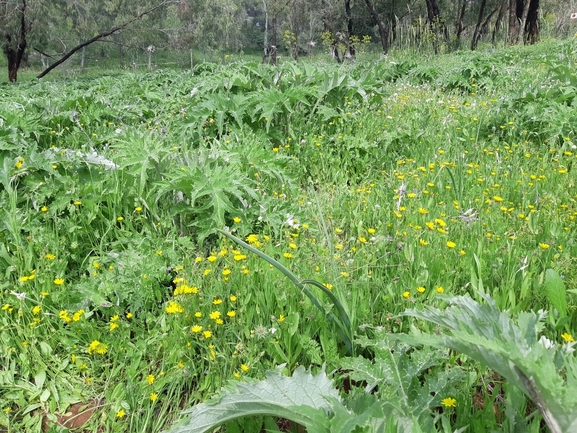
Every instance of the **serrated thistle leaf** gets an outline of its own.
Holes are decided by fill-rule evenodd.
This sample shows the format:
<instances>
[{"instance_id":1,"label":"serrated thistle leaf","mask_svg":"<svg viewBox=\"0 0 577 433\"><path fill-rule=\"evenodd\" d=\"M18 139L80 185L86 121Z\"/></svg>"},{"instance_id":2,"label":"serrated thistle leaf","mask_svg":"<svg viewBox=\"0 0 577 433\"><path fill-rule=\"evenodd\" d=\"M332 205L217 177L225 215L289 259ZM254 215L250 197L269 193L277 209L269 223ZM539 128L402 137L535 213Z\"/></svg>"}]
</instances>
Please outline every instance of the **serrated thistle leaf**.
<instances>
[{"instance_id":1,"label":"serrated thistle leaf","mask_svg":"<svg viewBox=\"0 0 577 433\"><path fill-rule=\"evenodd\" d=\"M237 382L224 389L221 397L208 402L199 404L182 413L190 417L189 424L171 428L167 433L206 433L229 421L247 416L268 415L285 418L303 426L310 432L330 432L329 416L331 409L328 399L334 402L340 402L340 397L332 382L327 376L324 369L315 376L301 366L295 370L292 377L282 376L279 370L269 372L266 379L258 382Z\"/></svg>"},{"instance_id":2,"label":"serrated thistle leaf","mask_svg":"<svg viewBox=\"0 0 577 433\"><path fill-rule=\"evenodd\" d=\"M577 398L572 385L575 380L575 357L569 353L565 355L555 346L549 348L539 342L537 337L542 327L540 323L546 313L523 312L515 322L506 312L501 312L488 295L480 294L485 300L487 304L479 304L468 296L446 298L451 305L443 311L428 307L421 311L407 310L404 315L420 318L449 329L452 333L448 335L433 335L421 334L416 330L412 336L398 336L402 341L414 345L425 345L450 348L466 355L498 372L511 384L522 390L529 398L533 399L552 431L570 432L569 428L577 421ZM556 362L560 355L565 365L567 372L564 379L559 373L560 369Z\"/></svg>"}]
</instances>

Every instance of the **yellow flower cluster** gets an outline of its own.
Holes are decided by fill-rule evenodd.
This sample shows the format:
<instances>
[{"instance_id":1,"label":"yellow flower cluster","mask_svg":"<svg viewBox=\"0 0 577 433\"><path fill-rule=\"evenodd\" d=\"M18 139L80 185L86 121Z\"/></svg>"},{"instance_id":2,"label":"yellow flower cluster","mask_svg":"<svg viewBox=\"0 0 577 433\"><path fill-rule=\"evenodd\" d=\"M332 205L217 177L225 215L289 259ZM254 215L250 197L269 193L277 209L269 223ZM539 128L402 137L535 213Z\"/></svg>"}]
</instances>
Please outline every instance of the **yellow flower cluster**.
<instances>
[{"instance_id":1,"label":"yellow flower cluster","mask_svg":"<svg viewBox=\"0 0 577 433\"><path fill-rule=\"evenodd\" d=\"M87 349L87 353L90 354L96 354L103 355L107 353L108 347L106 344L102 343L97 340L93 340Z\"/></svg>"},{"instance_id":2,"label":"yellow flower cluster","mask_svg":"<svg viewBox=\"0 0 577 433\"><path fill-rule=\"evenodd\" d=\"M66 310L61 310L59 313L59 318L64 321L64 322L69 323L73 321L76 322L80 321L85 312L83 309L81 309L73 313L72 317L69 316L69 312Z\"/></svg>"},{"instance_id":3,"label":"yellow flower cluster","mask_svg":"<svg viewBox=\"0 0 577 433\"><path fill-rule=\"evenodd\" d=\"M184 283L179 285L175 288L175 289L173 293L174 296L177 296L191 294L197 294L199 290L196 286L188 286L188 285ZM175 279L175 283L176 281L178 279Z\"/></svg>"},{"instance_id":4,"label":"yellow flower cluster","mask_svg":"<svg viewBox=\"0 0 577 433\"><path fill-rule=\"evenodd\" d=\"M173 301L169 301L169 302L165 309L166 313L171 314L180 314L184 312L184 307L183 309L182 305L177 302Z\"/></svg>"}]
</instances>

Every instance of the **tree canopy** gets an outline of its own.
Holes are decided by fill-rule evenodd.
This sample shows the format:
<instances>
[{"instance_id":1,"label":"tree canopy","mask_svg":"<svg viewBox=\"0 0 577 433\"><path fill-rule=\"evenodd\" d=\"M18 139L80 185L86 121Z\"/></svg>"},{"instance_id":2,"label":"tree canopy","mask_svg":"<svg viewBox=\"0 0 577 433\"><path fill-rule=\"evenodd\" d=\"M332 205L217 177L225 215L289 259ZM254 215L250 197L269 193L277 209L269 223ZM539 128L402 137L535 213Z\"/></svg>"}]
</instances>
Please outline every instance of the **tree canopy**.
<instances>
[{"instance_id":1,"label":"tree canopy","mask_svg":"<svg viewBox=\"0 0 577 433\"><path fill-rule=\"evenodd\" d=\"M233 0L108 0L96 2L88 0L0 0L0 37L3 52L7 60L9 81L16 81L18 70L31 53L41 56L46 68L41 77L79 51L84 65L84 48L95 42L113 44L120 50L122 63L125 53L143 52L148 55L149 63L154 50L184 50L199 49L206 53L221 55L246 49L261 50L264 61L276 62L277 55L283 50L295 59L313 53L316 45L321 46L339 62L355 58L356 52L370 40L378 43L384 56L393 47L429 47L435 52L467 48L476 49L480 41L496 44L512 44L533 43L538 40L543 22L560 33L569 31L568 19L571 12L568 0Z\"/></svg>"}]
</instances>

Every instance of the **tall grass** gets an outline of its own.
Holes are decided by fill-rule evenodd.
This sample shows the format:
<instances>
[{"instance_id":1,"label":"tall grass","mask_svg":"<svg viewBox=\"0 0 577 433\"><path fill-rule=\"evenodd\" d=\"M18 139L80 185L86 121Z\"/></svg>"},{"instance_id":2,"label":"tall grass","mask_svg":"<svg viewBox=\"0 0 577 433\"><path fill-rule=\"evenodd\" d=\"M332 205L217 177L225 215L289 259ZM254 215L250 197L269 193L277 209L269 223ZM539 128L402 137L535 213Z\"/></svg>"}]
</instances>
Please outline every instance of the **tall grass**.
<instances>
[{"instance_id":1,"label":"tall grass","mask_svg":"<svg viewBox=\"0 0 577 433\"><path fill-rule=\"evenodd\" d=\"M572 74L574 40L494 52L460 53L432 58L425 64L408 57L341 65L286 62L275 68L250 62L197 66L192 74L167 70L64 81L58 79L0 87L0 318L2 427L10 430L40 431L43 413L51 421L77 403L100 402L85 430L101 425L111 431L159 431L170 424L180 406L203 400L230 380L262 376L272 367L284 363L287 375L301 366L332 371L343 367L343 355L353 353L371 364L374 344L367 341L382 333L435 332L435 326L401 315L407 309L444 308L447 296L468 295L479 301L489 294L498 307L518 316L529 310L547 309L540 332L556 345L568 344L575 330L575 217L572 166L576 157L573 109L576 94ZM457 408L439 406L441 398L431 399L423 412L433 429L459 429L472 422L480 428L504 428L500 400L517 401L515 408L532 407L504 383L499 394L491 371L455 355L442 354L451 364L460 364L468 380L441 389L457 402ZM413 376L420 384L445 374L443 362ZM407 349L402 354L416 362L430 352Z\"/></svg>"}]
</instances>

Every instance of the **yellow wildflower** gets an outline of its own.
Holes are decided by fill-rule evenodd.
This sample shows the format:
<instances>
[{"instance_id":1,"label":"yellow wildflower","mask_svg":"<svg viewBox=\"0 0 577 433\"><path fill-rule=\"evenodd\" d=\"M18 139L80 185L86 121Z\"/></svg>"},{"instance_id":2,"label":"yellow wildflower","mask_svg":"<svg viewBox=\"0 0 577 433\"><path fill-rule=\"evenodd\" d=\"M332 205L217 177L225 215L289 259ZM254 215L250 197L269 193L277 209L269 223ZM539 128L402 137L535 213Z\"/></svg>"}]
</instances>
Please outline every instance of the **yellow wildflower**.
<instances>
[{"instance_id":1,"label":"yellow wildflower","mask_svg":"<svg viewBox=\"0 0 577 433\"><path fill-rule=\"evenodd\" d=\"M108 348L106 344L102 343L97 340L93 340L91 344L89 346L87 350L87 353L92 354L94 353L102 355L106 354Z\"/></svg>"},{"instance_id":2,"label":"yellow wildflower","mask_svg":"<svg viewBox=\"0 0 577 433\"><path fill-rule=\"evenodd\" d=\"M166 306L165 311L169 314L177 314L182 313L184 312L184 308L178 303L174 301L170 301L168 305Z\"/></svg>"},{"instance_id":3,"label":"yellow wildflower","mask_svg":"<svg viewBox=\"0 0 577 433\"><path fill-rule=\"evenodd\" d=\"M456 407L456 403L457 403L456 399L450 397L444 398L446 399L441 400L441 404L446 407L448 408L451 407Z\"/></svg>"}]
</instances>

